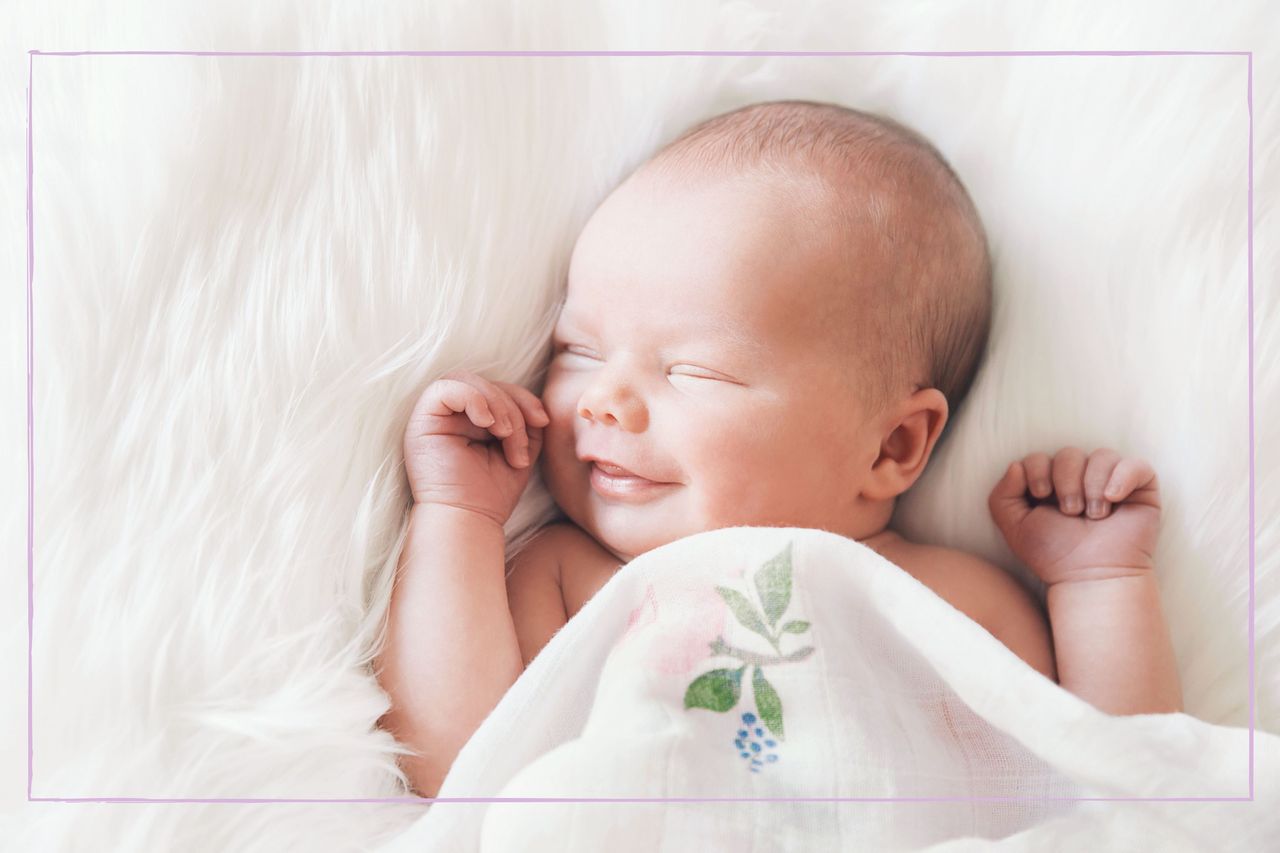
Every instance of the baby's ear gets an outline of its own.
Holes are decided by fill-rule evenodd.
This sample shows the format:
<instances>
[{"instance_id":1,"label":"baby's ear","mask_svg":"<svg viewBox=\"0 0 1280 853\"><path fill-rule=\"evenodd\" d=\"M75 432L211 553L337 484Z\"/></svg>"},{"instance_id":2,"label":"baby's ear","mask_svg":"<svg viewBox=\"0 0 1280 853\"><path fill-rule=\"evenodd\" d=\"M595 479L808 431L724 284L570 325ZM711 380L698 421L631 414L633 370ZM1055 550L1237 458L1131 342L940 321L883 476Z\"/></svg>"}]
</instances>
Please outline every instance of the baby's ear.
<instances>
[{"instance_id":1,"label":"baby's ear","mask_svg":"<svg viewBox=\"0 0 1280 853\"><path fill-rule=\"evenodd\" d=\"M926 388L917 391L894 407L880 445L878 457L874 463L863 491L866 496L875 499L893 498L908 490L921 475L948 421L949 409L945 396L936 388Z\"/></svg>"}]
</instances>

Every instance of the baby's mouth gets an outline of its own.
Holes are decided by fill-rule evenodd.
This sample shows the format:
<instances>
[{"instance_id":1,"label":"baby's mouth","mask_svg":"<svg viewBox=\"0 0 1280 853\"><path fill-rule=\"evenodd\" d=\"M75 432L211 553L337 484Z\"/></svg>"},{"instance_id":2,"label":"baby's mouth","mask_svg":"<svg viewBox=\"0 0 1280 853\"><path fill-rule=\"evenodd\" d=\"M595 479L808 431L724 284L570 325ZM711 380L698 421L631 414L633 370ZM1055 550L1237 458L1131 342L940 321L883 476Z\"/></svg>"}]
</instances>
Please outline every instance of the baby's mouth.
<instances>
[{"instance_id":1,"label":"baby's mouth","mask_svg":"<svg viewBox=\"0 0 1280 853\"><path fill-rule=\"evenodd\" d=\"M678 484L651 480L632 474L621 468L594 460L591 465L589 478L592 488L604 498L627 502L648 500L660 493L673 487Z\"/></svg>"}]
</instances>

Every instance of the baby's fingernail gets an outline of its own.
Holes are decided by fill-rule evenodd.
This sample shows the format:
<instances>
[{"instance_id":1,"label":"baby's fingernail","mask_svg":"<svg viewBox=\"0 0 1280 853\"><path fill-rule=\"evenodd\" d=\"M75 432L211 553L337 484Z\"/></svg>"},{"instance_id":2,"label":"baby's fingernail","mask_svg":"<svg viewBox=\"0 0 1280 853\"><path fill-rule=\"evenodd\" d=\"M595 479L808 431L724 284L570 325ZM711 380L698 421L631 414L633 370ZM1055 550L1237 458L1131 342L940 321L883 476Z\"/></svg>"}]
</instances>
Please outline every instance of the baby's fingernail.
<instances>
[{"instance_id":1,"label":"baby's fingernail","mask_svg":"<svg viewBox=\"0 0 1280 853\"><path fill-rule=\"evenodd\" d=\"M1088 501L1088 514L1092 517L1097 517L1102 515L1103 511L1103 501L1095 499Z\"/></svg>"},{"instance_id":2,"label":"baby's fingernail","mask_svg":"<svg viewBox=\"0 0 1280 853\"><path fill-rule=\"evenodd\" d=\"M1080 498L1076 497L1068 497L1064 503L1064 508L1066 512L1074 514L1080 511L1082 507L1082 502Z\"/></svg>"}]
</instances>

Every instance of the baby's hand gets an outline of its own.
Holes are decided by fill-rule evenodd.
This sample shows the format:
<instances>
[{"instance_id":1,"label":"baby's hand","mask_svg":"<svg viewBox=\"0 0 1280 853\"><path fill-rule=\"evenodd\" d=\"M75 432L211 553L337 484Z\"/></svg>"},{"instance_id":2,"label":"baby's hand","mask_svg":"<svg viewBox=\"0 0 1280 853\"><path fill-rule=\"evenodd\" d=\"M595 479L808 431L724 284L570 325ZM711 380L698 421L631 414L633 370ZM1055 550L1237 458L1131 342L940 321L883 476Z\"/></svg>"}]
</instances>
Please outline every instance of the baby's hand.
<instances>
[{"instance_id":1,"label":"baby's hand","mask_svg":"<svg viewBox=\"0 0 1280 853\"><path fill-rule=\"evenodd\" d=\"M1144 459L1123 458L1111 449L1099 449L1088 455L1078 448L1066 447L1051 458L1046 453L1034 453L1012 464L990 494L988 503L992 517L1015 555L1047 585L1151 572L1161 510L1156 473Z\"/></svg>"},{"instance_id":2,"label":"baby's hand","mask_svg":"<svg viewBox=\"0 0 1280 853\"><path fill-rule=\"evenodd\" d=\"M406 470L415 503L447 505L473 511L504 526L524 490L542 446L543 430L550 420L537 395L516 384L490 381L471 372L458 370L445 375L425 388L409 417L404 438L404 454Z\"/></svg>"}]
</instances>

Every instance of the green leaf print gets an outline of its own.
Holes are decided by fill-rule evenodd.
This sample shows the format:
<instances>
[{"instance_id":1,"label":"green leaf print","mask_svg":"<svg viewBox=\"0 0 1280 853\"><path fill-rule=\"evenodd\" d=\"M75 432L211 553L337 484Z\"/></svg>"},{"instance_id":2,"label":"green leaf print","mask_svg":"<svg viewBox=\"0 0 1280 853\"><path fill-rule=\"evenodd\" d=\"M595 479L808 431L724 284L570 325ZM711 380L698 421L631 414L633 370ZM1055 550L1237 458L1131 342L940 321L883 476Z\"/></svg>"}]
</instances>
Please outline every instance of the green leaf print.
<instances>
[{"instance_id":1,"label":"green leaf print","mask_svg":"<svg viewBox=\"0 0 1280 853\"><path fill-rule=\"evenodd\" d=\"M788 607L791 595L791 549L792 543L788 542L783 551L767 561L754 575L755 588L764 608L764 612L770 627L776 626L778 620Z\"/></svg>"},{"instance_id":2,"label":"green leaf print","mask_svg":"<svg viewBox=\"0 0 1280 853\"><path fill-rule=\"evenodd\" d=\"M781 740L785 739L783 726L782 705L780 698L775 690L765 677L761 668L757 667L754 671L753 684L754 695L756 706L761 718L769 729Z\"/></svg>"},{"instance_id":3,"label":"green leaf print","mask_svg":"<svg viewBox=\"0 0 1280 853\"><path fill-rule=\"evenodd\" d=\"M694 680L687 689L684 699L684 708L702 708L719 712L727 711L736 705L740 695L741 681L745 666L735 669L719 669L708 672Z\"/></svg>"},{"instance_id":4,"label":"green leaf print","mask_svg":"<svg viewBox=\"0 0 1280 853\"><path fill-rule=\"evenodd\" d=\"M791 620L784 625L780 631L799 634L809 630L811 622L803 620Z\"/></svg>"},{"instance_id":5,"label":"green leaf print","mask_svg":"<svg viewBox=\"0 0 1280 853\"><path fill-rule=\"evenodd\" d=\"M716 590L723 598L739 622L746 628L760 635L776 646L775 640L750 601L743 595L735 590L724 587L717 586Z\"/></svg>"}]
</instances>

